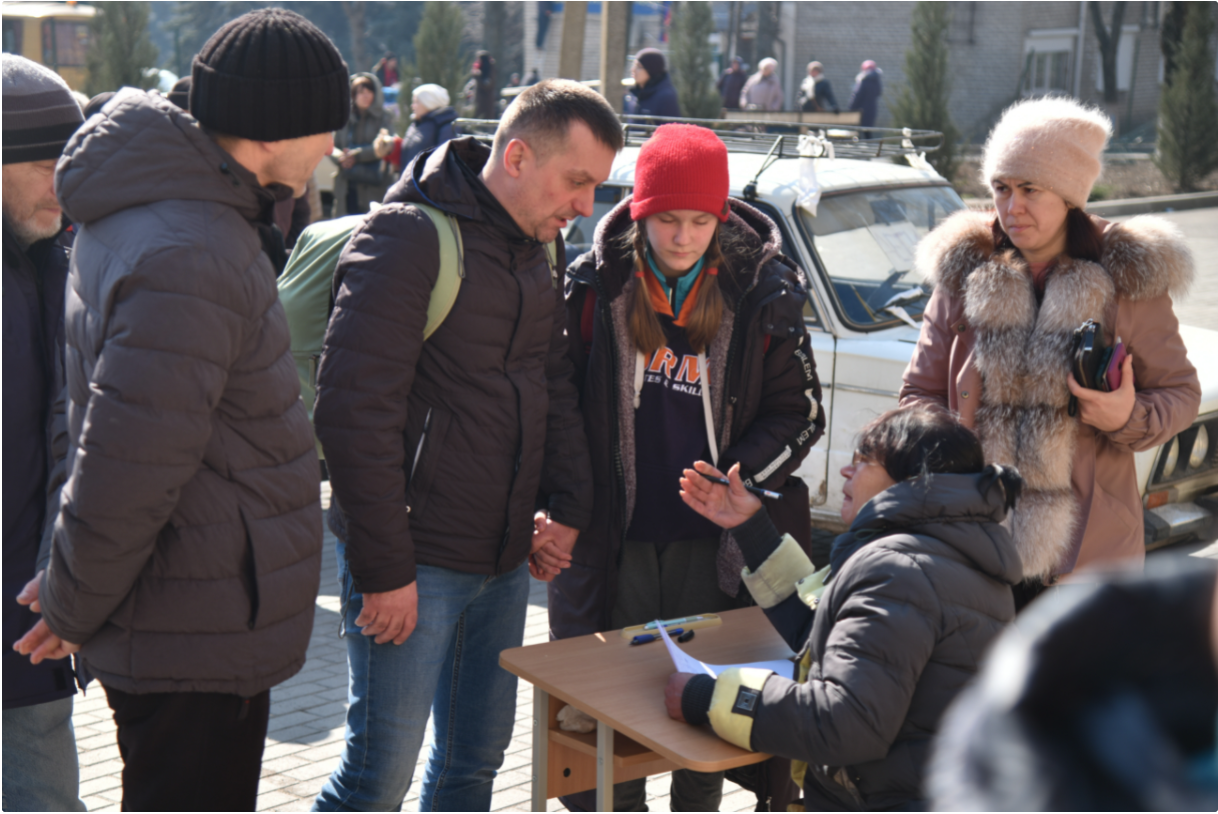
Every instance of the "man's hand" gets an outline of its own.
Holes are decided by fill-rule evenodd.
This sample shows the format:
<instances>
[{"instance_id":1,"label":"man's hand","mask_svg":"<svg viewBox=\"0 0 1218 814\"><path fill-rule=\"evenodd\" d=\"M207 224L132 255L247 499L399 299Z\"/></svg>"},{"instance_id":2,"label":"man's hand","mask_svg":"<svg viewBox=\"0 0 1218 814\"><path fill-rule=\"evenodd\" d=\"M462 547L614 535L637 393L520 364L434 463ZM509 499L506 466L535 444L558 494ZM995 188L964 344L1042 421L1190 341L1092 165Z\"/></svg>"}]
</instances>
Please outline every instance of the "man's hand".
<instances>
[{"instance_id":1,"label":"man's hand","mask_svg":"<svg viewBox=\"0 0 1218 814\"><path fill-rule=\"evenodd\" d=\"M14 650L23 655L30 655L32 664L38 664L45 659L61 659L80 651L80 645L72 643L62 639L51 631L45 620L40 619L26 634L13 645Z\"/></svg>"},{"instance_id":2,"label":"man's hand","mask_svg":"<svg viewBox=\"0 0 1218 814\"><path fill-rule=\"evenodd\" d=\"M1079 384L1072 375L1067 375L1070 392L1078 399L1080 420L1102 432L1113 432L1121 429L1127 424L1134 408L1136 395L1132 362L1133 356L1128 355L1122 364L1122 373L1121 386L1116 391L1106 392L1085 388Z\"/></svg>"},{"instance_id":3,"label":"man's hand","mask_svg":"<svg viewBox=\"0 0 1218 814\"><path fill-rule=\"evenodd\" d=\"M572 552L579 533L576 529L571 528L549 518L546 512L540 510L534 517L535 527L529 560L529 568L531 576L542 581L551 581L561 570L570 566L572 558Z\"/></svg>"},{"instance_id":4,"label":"man's hand","mask_svg":"<svg viewBox=\"0 0 1218 814\"><path fill-rule=\"evenodd\" d=\"M39 600L40 582L45 570L39 570L35 575L23 588L16 598L17 604L29 606L36 613L41 613Z\"/></svg>"},{"instance_id":5,"label":"man's hand","mask_svg":"<svg viewBox=\"0 0 1218 814\"><path fill-rule=\"evenodd\" d=\"M44 620L39 620L34 627L13 645L14 650L23 655L31 655L31 664L37 664L46 659L58 659L66 657L78 651L80 646L63 640L51 631ZM29 606L36 614L41 612L39 600L40 581L44 571L40 571L23 588L16 598L19 604Z\"/></svg>"},{"instance_id":6,"label":"man's hand","mask_svg":"<svg viewBox=\"0 0 1218 814\"><path fill-rule=\"evenodd\" d=\"M739 475L739 464L733 465L727 476L731 486L723 486L700 476L723 478L723 474L713 466L703 461L696 461L693 470L687 469L679 480L682 500L693 510L725 529L732 529L746 521L761 508L760 499L746 491Z\"/></svg>"},{"instance_id":7,"label":"man's hand","mask_svg":"<svg viewBox=\"0 0 1218 814\"><path fill-rule=\"evenodd\" d=\"M415 628L418 618L418 610L417 580L401 588L381 593L363 593L363 609L355 622L363 636L375 636L375 643L382 644L391 641L396 645L404 644Z\"/></svg>"},{"instance_id":8,"label":"man's hand","mask_svg":"<svg viewBox=\"0 0 1218 814\"><path fill-rule=\"evenodd\" d=\"M682 696L688 682L693 678L693 674L680 672L671 674L665 689L665 705L669 717L680 722L685 722L682 711Z\"/></svg>"}]
</instances>

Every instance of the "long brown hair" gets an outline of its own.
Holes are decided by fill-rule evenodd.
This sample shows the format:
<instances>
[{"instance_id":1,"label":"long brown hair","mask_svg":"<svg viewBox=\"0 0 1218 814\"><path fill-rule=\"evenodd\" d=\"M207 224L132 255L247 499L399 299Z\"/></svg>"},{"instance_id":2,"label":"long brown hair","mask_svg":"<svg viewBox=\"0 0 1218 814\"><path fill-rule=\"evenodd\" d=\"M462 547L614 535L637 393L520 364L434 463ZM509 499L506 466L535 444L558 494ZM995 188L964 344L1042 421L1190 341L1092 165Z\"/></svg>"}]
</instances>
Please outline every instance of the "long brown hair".
<instances>
[{"instance_id":1,"label":"long brown hair","mask_svg":"<svg viewBox=\"0 0 1218 814\"><path fill-rule=\"evenodd\" d=\"M1069 205L1067 210L1066 223L1066 244L1064 254L1071 258L1099 262L1102 254L1102 232L1089 215L1081 209ZM1001 226L999 219L995 216L992 228L996 251L1016 248Z\"/></svg>"},{"instance_id":2,"label":"long brown hair","mask_svg":"<svg viewBox=\"0 0 1218 814\"><path fill-rule=\"evenodd\" d=\"M713 269L721 274L725 269L725 259L720 242L722 224L718 224L705 254L702 278L698 285L693 309L685 327L689 341L695 352L703 352L709 347L719 328L724 308L724 301L717 274L708 273ZM637 279L629 321L630 338L642 352L649 356L667 345L667 341L651 301L646 284L646 275L651 274L647 258L648 245L643 222L635 222L625 236L625 241L633 252L633 265Z\"/></svg>"}]
</instances>

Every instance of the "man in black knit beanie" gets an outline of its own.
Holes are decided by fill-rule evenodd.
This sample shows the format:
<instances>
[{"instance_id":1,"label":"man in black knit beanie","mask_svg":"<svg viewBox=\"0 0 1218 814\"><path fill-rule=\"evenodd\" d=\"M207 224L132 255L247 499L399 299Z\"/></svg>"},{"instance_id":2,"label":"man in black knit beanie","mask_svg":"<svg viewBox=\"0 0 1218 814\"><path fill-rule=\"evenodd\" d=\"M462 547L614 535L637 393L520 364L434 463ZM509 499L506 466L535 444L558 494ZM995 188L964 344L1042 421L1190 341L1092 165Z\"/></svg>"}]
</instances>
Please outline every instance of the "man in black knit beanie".
<instances>
[{"instance_id":1,"label":"man in black knit beanie","mask_svg":"<svg viewBox=\"0 0 1218 814\"><path fill-rule=\"evenodd\" d=\"M318 462L290 351L288 327L274 282L286 259L281 233L270 216L276 203L302 191L349 112L348 70L334 44L303 16L269 7L236 18L211 37L194 59L188 113L163 97L121 88L70 140L55 172L55 189L66 216L80 227L67 281L65 342L67 440L66 475L51 538L49 563L35 589L43 618L16 645L36 663L79 651L79 676L101 680L116 721L123 769L123 810L254 810L273 687L300 670L311 635L322 545Z\"/></svg>"}]
</instances>

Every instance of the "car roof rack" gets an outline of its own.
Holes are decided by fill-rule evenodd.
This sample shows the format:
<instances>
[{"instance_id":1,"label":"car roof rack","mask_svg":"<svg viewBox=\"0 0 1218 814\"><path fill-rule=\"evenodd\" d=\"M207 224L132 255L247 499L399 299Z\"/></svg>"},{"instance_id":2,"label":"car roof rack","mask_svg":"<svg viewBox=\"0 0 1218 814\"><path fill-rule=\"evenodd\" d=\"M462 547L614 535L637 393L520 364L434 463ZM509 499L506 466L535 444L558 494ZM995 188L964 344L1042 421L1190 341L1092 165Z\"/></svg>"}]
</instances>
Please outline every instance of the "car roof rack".
<instances>
[{"instance_id":1,"label":"car roof rack","mask_svg":"<svg viewBox=\"0 0 1218 814\"><path fill-rule=\"evenodd\" d=\"M832 145L835 158L868 159L932 152L943 146L943 133L936 131L926 130L815 124L792 122L757 121L621 115L627 146L641 146L658 126L672 122L699 125L716 131L731 152L760 154L776 158L799 157L799 136L809 133ZM456 123L461 132L490 140L499 124L497 120L459 118Z\"/></svg>"}]
</instances>

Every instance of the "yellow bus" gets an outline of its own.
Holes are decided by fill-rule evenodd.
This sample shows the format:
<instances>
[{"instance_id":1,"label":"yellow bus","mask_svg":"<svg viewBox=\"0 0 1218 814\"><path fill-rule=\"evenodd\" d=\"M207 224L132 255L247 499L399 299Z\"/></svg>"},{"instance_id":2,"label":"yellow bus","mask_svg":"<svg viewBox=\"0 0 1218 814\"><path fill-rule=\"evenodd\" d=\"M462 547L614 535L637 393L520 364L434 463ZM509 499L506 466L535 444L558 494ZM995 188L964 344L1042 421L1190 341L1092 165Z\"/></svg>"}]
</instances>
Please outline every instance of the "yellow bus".
<instances>
[{"instance_id":1,"label":"yellow bus","mask_svg":"<svg viewBox=\"0 0 1218 814\"><path fill-rule=\"evenodd\" d=\"M3 20L3 51L20 55L56 70L72 89L83 91L87 80L86 55L91 33L90 22L95 13L94 6L75 2L3 2L1 7Z\"/></svg>"}]
</instances>

